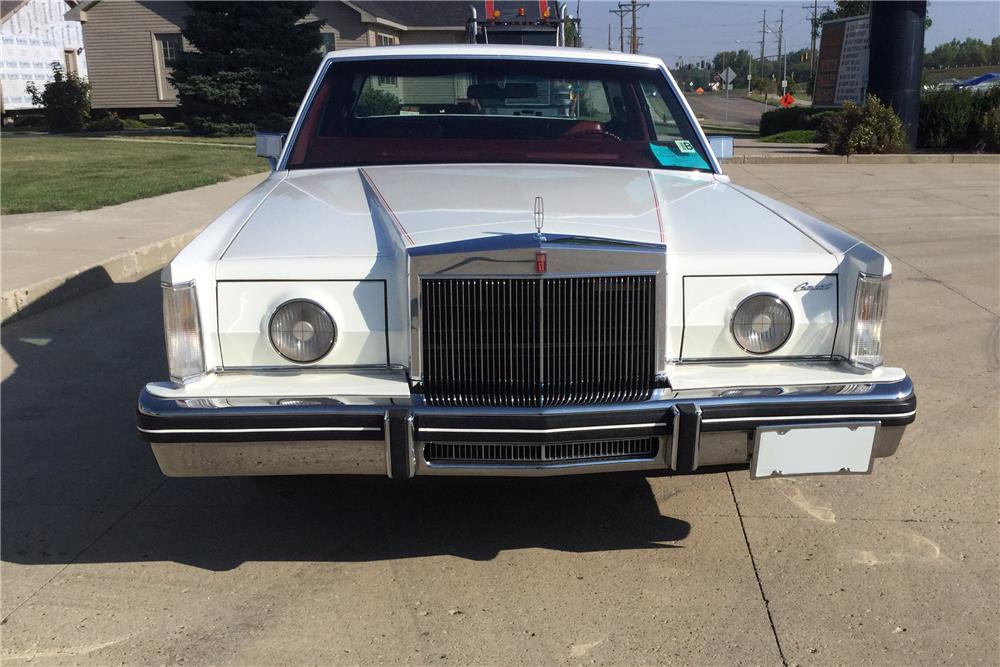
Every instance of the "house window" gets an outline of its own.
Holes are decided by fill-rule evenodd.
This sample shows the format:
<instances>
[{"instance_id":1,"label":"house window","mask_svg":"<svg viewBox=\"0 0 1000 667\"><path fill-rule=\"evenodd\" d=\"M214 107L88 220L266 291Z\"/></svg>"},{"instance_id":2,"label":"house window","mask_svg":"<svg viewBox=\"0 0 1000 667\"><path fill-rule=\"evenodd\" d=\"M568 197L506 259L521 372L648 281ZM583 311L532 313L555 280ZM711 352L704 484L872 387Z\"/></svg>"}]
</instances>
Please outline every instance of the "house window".
<instances>
[{"instance_id":1,"label":"house window","mask_svg":"<svg viewBox=\"0 0 1000 667\"><path fill-rule=\"evenodd\" d=\"M181 36L178 34L166 34L164 35L157 35L157 40L160 46L163 64L167 67L171 67L175 64L181 49Z\"/></svg>"},{"instance_id":2,"label":"house window","mask_svg":"<svg viewBox=\"0 0 1000 667\"><path fill-rule=\"evenodd\" d=\"M336 33L327 33L325 32L320 34L322 40L321 53L328 53L336 50Z\"/></svg>"},{"instance_id":3,"label":"house window","mask_svg":"<svg viewBox=\"0 0 1000 667\"><path fill-rule=\"evenodd\" d=\"M376 33L376 46L391 46L398 45L398 37L380 33ZM378 78L378 84L388 86L398 86L397 76L380 76Z\"/></svg>"},{"instance_id":4,"label":"house window","mask_svg":"<svg viewBox=\"0 0 1000 667\"><path fill-rule=\"evenodd\" d=\"M68 74L78 74L78 61L76 49L64 49L64 58L65 72Z\"/></svg>"},{"instance_id":5,"label":"house window","mask_svg":"<svg viewBox=\"0 0 1000 667\"><path fill-rule=\"evenodd\" d=\"M176 91L170 82L169 77L182 51L182 41L180 33L171 33L167 34L153 34L154 64L158 99L162 101L176 101Z\"/></svg>"}]
</instances>

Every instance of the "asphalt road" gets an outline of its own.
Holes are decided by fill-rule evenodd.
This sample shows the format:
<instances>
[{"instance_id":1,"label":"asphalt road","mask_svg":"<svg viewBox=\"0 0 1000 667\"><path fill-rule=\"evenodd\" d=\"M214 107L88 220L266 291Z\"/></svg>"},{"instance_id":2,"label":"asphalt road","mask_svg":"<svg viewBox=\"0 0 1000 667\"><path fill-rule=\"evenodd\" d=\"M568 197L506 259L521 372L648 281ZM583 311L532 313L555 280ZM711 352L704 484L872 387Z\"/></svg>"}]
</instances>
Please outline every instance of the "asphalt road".
<instances>
[{"instance_id":1,"label":"asphalt road","mask_svg":"<svg viewBox=\"0 0 1000 667\"><path fill-rule=\"evenodd\" d=\"M1000 167L987 165L817 166L731 166L733 179L823 216L885 248L895 263L887 343L889 362L907 367L919 390L920 413L895 457L877 461L873 476L751 481L747 472L679 477L613 476L533 480L433 479L398 485L379 478L165 479L132 430L136 392L147 379L163 377L158 277L117 285L3 328L1 647L3 664L376 664L374 663L998 664L1000 533L998 454L998 235Z\"/></svg>"},{"instance_id":2,"label":"asphalt road","mask_svg":"<svg viewBox=\"0 0 1000 667\"><path fill-rule=\"evenodd\" d=\"M740 92L731 91L728 103L724 94L706 93L699 95L686 93L685 97L699 120L712 124L724 123L749 125L757 128L764 109L762 103L746 100Z\"/></svg>"}]
</instances>

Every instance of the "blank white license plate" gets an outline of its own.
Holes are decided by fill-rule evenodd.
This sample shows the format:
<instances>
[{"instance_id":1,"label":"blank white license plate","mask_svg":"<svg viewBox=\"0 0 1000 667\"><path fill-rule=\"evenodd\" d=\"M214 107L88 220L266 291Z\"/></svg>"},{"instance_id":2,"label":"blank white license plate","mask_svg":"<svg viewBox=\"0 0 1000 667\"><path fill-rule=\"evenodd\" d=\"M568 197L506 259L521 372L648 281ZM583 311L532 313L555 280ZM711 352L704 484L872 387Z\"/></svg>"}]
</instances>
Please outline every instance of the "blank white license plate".
<instances>
[{"instance_id":1,"label":"blank white license plate","mask_svg":"<svg viewBox=\"0 0 1000 667\"><path fill-rule=\"evenodd\" d=\"M879 427L878 423L862 423L798 426L779 426L758 428L755 434L755 444L751 473L752 479L782 476L829 474L865 474L871 471L874 441Z\"/></svg>"}]
</instances>

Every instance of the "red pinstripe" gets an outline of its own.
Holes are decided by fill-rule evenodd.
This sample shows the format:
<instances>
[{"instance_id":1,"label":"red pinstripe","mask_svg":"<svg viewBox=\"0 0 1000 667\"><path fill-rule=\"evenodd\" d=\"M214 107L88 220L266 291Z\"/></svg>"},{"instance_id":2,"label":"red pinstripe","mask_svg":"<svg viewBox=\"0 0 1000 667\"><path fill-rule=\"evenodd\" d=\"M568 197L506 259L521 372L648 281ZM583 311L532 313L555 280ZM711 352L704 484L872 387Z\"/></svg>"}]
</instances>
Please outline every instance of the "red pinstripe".
<instances>
[{"instance_id":1,"label":"red pinstripe","mask_svg":"<svg viewBox=\"0 0 1000 667\"><path fill-rule=\"evenodd\" d=\"M364 168L359 168L359 172L375 193L381 204L389 214L397 230L402 236L407 244L411 246L415 244L414 240L399 219L373 180Z\"/></svg>"}]
</instances>

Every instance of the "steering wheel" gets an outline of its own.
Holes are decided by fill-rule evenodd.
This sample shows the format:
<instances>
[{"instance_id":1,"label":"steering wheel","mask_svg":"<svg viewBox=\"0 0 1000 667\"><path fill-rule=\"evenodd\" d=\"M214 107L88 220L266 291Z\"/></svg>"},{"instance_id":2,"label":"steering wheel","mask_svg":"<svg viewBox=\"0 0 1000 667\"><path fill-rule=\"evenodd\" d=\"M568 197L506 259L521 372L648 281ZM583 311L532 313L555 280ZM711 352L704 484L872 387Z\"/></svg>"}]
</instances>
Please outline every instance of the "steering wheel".
<instances>
[{"instance_id":1,"label":"steering wheel","mask_svg":"<svg viewBox=\"0 0 1000 667\"><path fill-rule=\"evenodd\" d=\"M623 140L615 134L603 129L586 129L574 132L569 132L560 137L561 140L570 140L585 139L602 138L607 137L621 143Z\"/></svg>"}]
</instances>

